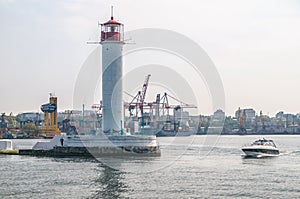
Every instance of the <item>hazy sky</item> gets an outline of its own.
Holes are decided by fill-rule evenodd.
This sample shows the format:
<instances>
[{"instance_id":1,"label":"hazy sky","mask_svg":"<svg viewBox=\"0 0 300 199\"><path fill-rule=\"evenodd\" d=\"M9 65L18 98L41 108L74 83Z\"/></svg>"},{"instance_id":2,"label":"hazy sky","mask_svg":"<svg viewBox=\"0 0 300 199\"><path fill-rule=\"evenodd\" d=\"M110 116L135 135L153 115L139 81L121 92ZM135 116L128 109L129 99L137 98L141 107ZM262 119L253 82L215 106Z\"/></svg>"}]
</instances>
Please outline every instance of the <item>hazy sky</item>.
<instances>
[{"instance_id":1,"label":"hazy sky","mask_svg":"<svg viewBox=\"0 0 300 199\"><path fill-rule=\"evenodd\" d=\"M175 31L187 36L199 44L207 53L216 65L223 82L226 98L226 113L231 116L238 107L256 109L272 115L281 110L294 113L300 112L300 93L298 89L300 81L300 2L296 0L253 0L243 1L237 0L183 1L133 0L111 1L87 0L0 0L0 67L1 71L0 82L1 95L0 112L15 113L27 111L39 111L40 105L48 101L48 93L54 91L59 98L59 110L71 109L74 85L82 64L95 47L86 44L87 40L94 39L97 34L97 21L106 22L110 15L110 6L115 5L115 18L124 23L126 31L142 28L163 28ZM206 114L210 111L204 107L200 107Z\"/></svg>"}]
</instances>

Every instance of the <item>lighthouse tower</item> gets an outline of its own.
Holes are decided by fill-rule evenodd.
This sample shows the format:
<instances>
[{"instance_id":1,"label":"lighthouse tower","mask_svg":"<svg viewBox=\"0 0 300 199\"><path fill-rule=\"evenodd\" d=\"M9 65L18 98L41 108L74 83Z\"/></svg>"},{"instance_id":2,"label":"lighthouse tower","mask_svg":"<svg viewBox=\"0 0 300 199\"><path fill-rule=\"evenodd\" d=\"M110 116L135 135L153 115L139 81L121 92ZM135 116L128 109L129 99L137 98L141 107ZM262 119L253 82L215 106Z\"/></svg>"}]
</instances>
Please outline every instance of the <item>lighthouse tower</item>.
<instances>
[{"instance_id":1,"label":"lighthouse tower","mask_svg":"<svg viewBox=\"0 0 300 199\"><path fill-rule=\"evenodd\" d=\"M105 23L101 24L101 34L102 56L102 115L103 113L102 128L104 133L112 133L121 131L123 106L122 99L123 90L122 77L122 67L123 63L122 58L122 53L124 42L124 32L123 25L115 20L113 16L113 9L112 11L110 20Z\"/></svg>"}]
</instances>

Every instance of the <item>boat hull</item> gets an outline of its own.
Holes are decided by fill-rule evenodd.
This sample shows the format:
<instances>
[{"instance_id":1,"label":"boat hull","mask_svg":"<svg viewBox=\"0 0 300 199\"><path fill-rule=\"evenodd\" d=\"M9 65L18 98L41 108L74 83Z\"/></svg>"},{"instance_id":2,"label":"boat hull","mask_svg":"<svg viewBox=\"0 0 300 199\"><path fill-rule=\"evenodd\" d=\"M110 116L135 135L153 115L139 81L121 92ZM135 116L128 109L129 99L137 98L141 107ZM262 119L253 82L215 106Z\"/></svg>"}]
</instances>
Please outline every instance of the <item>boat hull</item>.
<instances>
[{"instance_id":1,"label":"boat hull","mask_svg":"<svg viewBox=\"0 0 300 199\"><path fill-rule=\"evenodd\" d=\"M274 157L279 156L279 150L277 149L268 149L252 148L243 148L242 150L246 155L248 157Z\"/></svg>"},{"instance_id":2,"label":"boat hull","mask_svg":"<svg viewBox=\"0 0 300 199\"><path fill-rule=\"evenodd\" d=\"M167 131L162 130L156 133L156 137L167 137L182 136L188 136L196 134L192 131Z\"/></svg>"}]
</instances>

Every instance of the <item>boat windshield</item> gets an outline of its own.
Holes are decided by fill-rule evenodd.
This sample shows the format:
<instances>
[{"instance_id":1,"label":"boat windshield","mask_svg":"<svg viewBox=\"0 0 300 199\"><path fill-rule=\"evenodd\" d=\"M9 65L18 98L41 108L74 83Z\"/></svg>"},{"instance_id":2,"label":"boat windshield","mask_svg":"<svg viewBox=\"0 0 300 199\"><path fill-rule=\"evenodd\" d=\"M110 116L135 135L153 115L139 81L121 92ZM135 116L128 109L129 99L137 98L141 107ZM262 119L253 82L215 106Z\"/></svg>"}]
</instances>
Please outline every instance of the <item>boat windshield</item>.
<instances>
[{"instance_id":1,"label":"boat windshield","mask_svg":"<svg viewBox=\"0 0 300 199\"><path fill-rule=\"evenodd\" d=\"M271 146L276 147L275 142L274 144L273 140L268 140L264 138L262 139L257 140L251 144L254 145L258 145Z\"/></svg>"}]
</instances>

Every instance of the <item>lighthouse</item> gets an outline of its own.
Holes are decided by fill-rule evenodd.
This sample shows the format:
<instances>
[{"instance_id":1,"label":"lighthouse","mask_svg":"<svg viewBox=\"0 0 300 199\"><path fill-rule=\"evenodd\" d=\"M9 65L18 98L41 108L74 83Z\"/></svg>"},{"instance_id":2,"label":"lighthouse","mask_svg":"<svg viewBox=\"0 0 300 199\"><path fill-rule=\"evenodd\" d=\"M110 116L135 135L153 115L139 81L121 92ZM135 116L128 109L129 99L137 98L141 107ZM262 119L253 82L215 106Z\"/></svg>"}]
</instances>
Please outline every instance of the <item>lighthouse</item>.
<instances>
[{"instance_id":1,"label":"lighthouse","mask_svg":"<svg viewBox=\"0 0 300 199\"><path fill-rule=\"evenodd\" d=\"M117 136L114 134L122 132L122 115L123 110L122 95L123 91L122 78L122 53L124 42L123 35L124 37L123 24L120 23L114 20L113 15L112 14L110 20L105 23L101 24L101 31L100 42L87 42L91 44L102 44L102 91L102 131L108 135L106 136L100 135L56 136L48 142L38 142L34 145L32 150L20 150L19 154L28 155L39 155L43 152L47 151L47 155L52 156L70 155L74 156L78 155L91 157L91 155L101 161L104 161L97 158L104 156L108 157L114 157L114 160L118 160L118 157L123 157L123 155L133 155L137 154L139 156L143 154L147 155L151 154L156 155L160 155L160 148L156 140L156 136L139 136L131 135ZM44 107L45 111L52 112L56 101L50 99L50 104ZM105 160L104 164L110 163ZM60 142L64 140L66 141L64 143ZM112 168L116 170L120 168Z\"/></svg>"},{"instance_id":2,"label":"lighthouse","mask_svg":"<svg viewBox=\"0 0 300 199\"><path fill-rule=\"evenodd\" d=\"M122 119L123 105L122 100L123 90L122 75L123 67L122 54L124 42L124 28L123 24L116 21L113 16L113 10L112 8L111 16L110 20L105 23L101 24L101 35L102 55L102 117L102 126L103 132L108 134L120 132L122 128Z\"/></svg>"}]
</instances>

